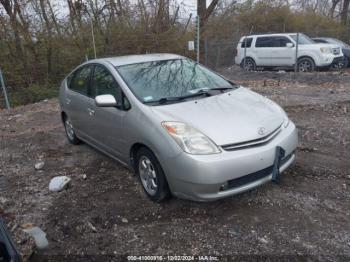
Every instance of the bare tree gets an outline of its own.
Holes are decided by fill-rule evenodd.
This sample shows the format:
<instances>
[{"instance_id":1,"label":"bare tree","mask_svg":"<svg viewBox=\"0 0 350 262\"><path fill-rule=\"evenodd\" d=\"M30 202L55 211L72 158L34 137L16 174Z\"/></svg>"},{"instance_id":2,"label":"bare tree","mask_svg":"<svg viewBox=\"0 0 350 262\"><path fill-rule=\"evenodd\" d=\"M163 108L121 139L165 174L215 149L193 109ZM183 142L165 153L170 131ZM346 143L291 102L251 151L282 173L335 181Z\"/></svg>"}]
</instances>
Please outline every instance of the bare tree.
<instances>
[{"instance_id":1,"label":"bare tree","mask_svg":"<svg viewBox=\"0 0 350 262\"><path fill-rule=\"evenodd\" d=\"M341 23L345 25L348 23L348 14L350 2L350 0L344 0L343 3L343 5L341 13Z\"/></svg>"},{"instance_id":2,"label":"bare tree","mask_svg":"<svg viewBox=\"0 0 350 262\"><path fill-rule=\"evenodd\" d=\"M212 0L212 1L207 9L207 1L205 0L197 0L197 14L200 20L200 39L199 43L200 47L200 62L204 61L205 52L204 48L205 40L204 35L205 37L205 29L209 18L215 9L219 1L220 0Z\"/></svg>"}]
</instances>

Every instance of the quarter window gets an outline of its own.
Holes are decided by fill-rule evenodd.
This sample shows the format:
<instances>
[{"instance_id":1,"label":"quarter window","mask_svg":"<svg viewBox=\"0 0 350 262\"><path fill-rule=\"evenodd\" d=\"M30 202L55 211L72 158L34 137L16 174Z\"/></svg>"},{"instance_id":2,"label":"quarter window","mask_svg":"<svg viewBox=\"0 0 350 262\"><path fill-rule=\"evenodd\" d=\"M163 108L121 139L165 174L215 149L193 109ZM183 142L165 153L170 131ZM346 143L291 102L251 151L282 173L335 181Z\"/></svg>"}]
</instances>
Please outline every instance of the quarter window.
<instances>
[{"instance_id":1,"label":"quarter window","mask_svg":"<svg viewBox=\"0 0 350 262\"><path fill-rule=\"evenodd\" d=\"M83 67L77 71L76 72L70 82L70 89L75 91L86 95L88 93L88 89L91 71L91 66L87 66Z\"/></svg>"},{"instance_id":2,"label":"quarter window","mask_svg":"<svg viewBox=\"0 0 350 262\"><path fill-rule=\"evenodd\" d=\"M250 49L252 42L253 39L251 38L243 38L243 40L241 44L241 48L245 48L245 45L248 49L249 47Z\"/></svg>"}]
</instances>

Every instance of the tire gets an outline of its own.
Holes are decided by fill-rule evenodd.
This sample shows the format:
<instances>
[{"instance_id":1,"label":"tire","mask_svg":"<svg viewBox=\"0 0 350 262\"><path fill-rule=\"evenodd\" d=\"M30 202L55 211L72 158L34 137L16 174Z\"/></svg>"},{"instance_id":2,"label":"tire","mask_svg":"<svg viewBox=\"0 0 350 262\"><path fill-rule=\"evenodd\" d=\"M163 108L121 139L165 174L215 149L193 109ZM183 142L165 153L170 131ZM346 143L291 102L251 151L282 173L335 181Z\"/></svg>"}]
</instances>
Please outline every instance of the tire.
<instances>
[{"instance_id":1,"label":"tire","mask_svg":"<svg viewBox=\"0 0 350 262\"><path fill-rule=\"evenodd\" d=\"M315 65L314 60L308 57L298 58L298 71L301 72L313 72L315 69Z\"/></svg>"},{"instance_id":2,"label":"tire","mask_svg":"<svg viewBox=\"0 0 350 262\"><path fill-rule=\"evenodd\" d=\"M241 64L241 68L242 67L244 71L256 71L256 65L255 61L251 58L246 58L245 60L244 58Z\"/></svg>"},{"instance_id":3,"label":"tire","mask_svg":"<svg viewBox=\"0 0 350 262\"><path fill-rule=\"evenodd\" d=\"M136 156L136 160L137 158L135 169L137 175L140 181L144 191L149 198L153 201L158 203L163 201L169 198L171 194L169 188L166 178L162 169L157 159L153 153L148 149L143 147L138 150Z\"/></svg>"},{"instance_id":4,"label":"tire","mask_svg":"<svg viewBox=\"0 0 350 262\"><path fill-rule=\"evenodd\" d=\"M74 131L73 125L72 125L71 121L67 115L66 114L63 118L63 120L66 136L68 140L71 144L77 145L77 144L81 143L81 141L76 135Z\"/></svg>"}]
</instances>

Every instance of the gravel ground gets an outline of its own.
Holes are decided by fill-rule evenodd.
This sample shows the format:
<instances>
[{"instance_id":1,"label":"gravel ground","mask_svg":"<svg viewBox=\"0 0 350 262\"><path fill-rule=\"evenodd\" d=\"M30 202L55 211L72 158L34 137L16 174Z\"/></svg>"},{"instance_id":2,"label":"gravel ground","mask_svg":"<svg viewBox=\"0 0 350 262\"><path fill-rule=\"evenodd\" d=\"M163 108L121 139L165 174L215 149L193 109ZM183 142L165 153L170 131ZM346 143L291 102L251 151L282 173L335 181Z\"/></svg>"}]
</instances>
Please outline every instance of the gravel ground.
<instances>
[{"instance_id":1,"label":"gravel ground","mask_svg":"<svg viewBox=\"0 0 350 262\"><path fill-rule=\"evenodd\" d=\"M207 203L198 203L174 198L162 204L154 204L147 199L134 175L124 167L86 145L72 146L66 141L59 115L59 108L56 99L16 108L9 111L0 111L0 216L4 218L19 249L25 260L42 261L46 259L58 261L87 260L101 261L122 259L121 255L231 255L237 258L249 260L251 255L262 255L268 261L289 259L298 257L299 261L350 261L350 255L350 89L350 72L322 72L296 75L292 73L264 72L245 73L236 67L219 70L226 77L272 99L282 105L299 129L300 142L295 163L284 174L280 186L270 183L251 191L219 201ZM50 244L48 250L37 252L33 241L23 232L22 225L26 223L33 223L45 231ZM58 175L67 175L72 178L69 188L59 193L49 193L48 186L51 178ZM46 162L42 170L35 170L34 165L40 161Z\"/></svg>"}]
</instances>

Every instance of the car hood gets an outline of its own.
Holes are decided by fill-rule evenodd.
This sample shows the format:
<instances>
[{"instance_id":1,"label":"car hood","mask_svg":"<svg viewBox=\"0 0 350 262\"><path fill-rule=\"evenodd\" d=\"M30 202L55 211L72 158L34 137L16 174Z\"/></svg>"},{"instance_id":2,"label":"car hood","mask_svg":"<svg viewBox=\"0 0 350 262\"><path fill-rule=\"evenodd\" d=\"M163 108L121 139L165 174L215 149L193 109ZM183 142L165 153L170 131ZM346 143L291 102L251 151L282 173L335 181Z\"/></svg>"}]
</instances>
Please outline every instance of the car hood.
<instances>
[{"instance_id":1,"label":"car hood","mask_svg":"<svg viewBox=\"0 0 350 262\"><path fill-rule=\"evenodd\" d=\"M176 121L183 122L197 129L214 141L218 145L223 145L244 142L260 138L276 130L284 122L284 114L280 108L276 104L260 95L245 88L241 87L238 89L222 94L209 97L180 103L150 107L151 109L158 117L162 121ZM257 132L263 127L265 131L262 135Z\"/></svg>"}]
</instances>

